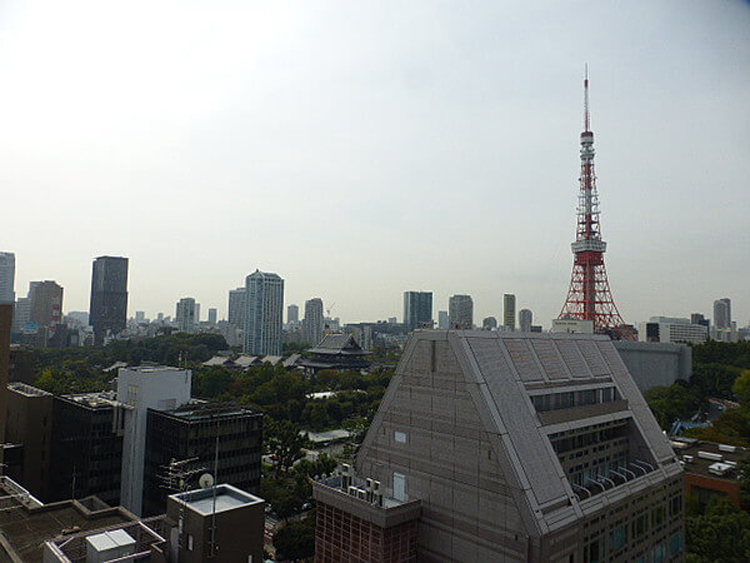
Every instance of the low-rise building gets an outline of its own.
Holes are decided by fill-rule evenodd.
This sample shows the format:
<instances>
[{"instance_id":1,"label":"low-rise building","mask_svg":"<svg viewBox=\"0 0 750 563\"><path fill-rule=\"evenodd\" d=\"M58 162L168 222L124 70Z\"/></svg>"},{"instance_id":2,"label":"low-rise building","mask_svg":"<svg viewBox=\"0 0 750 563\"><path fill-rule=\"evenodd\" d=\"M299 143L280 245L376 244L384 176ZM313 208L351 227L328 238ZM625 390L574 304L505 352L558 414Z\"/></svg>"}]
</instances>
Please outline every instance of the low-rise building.
<instances>
[{"instance_id":1,"label":"low-rise building","mask_svg":"<svg viewBox=\"0 0 750 563\"><path fill-rule=\"evenodd\" d=\"M672 439L671 444L679 458L685 472L685 492L687 497L695 499L701 506L705 506L714 498L718 496L727 497L735 506L740 507L740 486L738 466L740 462L750 460L750 450L740 447L696 440L688 438L676 438Z\"/></svg>"},{"instance_id":2,"label":"low-rise building","mask_svg":"<svg viewBox=\"0 0 750 563\"><path fill-rule=\"evenodd\" d=\"M323 337L322 341L315 347L307 351L311 357L302 360L301 365L312 371L318 371L324 369L346 370L344 369L358 370L368 368L371 364L365 357L370 353L363 349L351 335L339 334L330 334Z\"/></svg>"}]
</instances>

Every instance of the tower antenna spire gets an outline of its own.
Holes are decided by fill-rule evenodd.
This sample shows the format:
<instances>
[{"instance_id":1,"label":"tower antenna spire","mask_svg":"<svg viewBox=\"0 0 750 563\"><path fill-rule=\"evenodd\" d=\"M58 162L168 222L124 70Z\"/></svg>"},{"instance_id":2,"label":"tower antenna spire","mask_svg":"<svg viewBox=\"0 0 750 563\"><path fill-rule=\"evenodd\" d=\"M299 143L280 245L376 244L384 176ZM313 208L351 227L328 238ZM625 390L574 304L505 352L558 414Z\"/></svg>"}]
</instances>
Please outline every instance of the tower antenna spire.
<instances>
[{"instance_id":1,"label":"tower antenna spire","mask_svg":"<svg viewBox=\"0 0 750 563\"><path fill-rule=\"evenodd\" d=\"M584 118L585 130L586 132L590 131L590 123L589 100L589 88L588 69L588 65L585 64L584 92Z\"/></svg>"}]
</instances>

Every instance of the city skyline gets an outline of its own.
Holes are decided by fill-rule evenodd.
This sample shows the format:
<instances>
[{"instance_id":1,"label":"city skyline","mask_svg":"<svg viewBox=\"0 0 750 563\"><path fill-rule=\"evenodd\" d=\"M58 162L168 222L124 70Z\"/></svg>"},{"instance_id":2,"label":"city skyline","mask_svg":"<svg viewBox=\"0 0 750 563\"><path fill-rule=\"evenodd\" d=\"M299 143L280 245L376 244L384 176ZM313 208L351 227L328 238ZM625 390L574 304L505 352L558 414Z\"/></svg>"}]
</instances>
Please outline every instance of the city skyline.
<instances>
[{"instance_id":1,"label":"city skyline","mask_svg":"<svg viewBox=\"0 0 750 563\"><path fill-rule=\"evenodd\" d=\"M472 294L476 319L502 315L502 293L513 293L545 328L557 315L568 286L577 186L583 64L589 62L599 181L610 283L625 321L634 324L655 315L711 314L715 299L732 297L732 317L743 327L750 319L750 303L743 299L750 268L745 256L750 236L742 227L750 196L743 188L750 176L750 129L745 105L750 49L744 33L750 18L746 1L691 5L674 2L588 7L586 13L552 3L536 9L477 3L470 9L413 3L395 19L396 5L356 6L323 3L322 8L241 7L199 3L177 15L173 45L162 44L160 29L176 15L162 4L146 19L138 7L125 11L75 2L39 11L32 7L2 8L8 30L0 39L0 70L12 85L0 93L4 121L0 149L6 156L0 172L7 208L20 211L38 199L33 230L25 213L11 213L3 227L3 251L15 252L17 296L34 280L54 280L65 288L65 311L88 310L91 259L103 254L130 258L128 316L141 309L151 318L188 294L226 319L226 287L236 287L255 269L278 272L286 281L286 302L299 304L318 295L346 322L401 317L401 293L414 288L433 292L435 310L446 309L450 294ZM320 269L318 249L324 245L336 249ZM53 244L65 235L65 261ZM179 219L192 229L166 229ZM102 69L95 82L87 70L94 65ZM134 32L144 38L135 49L130 40ZM112 209L122 219L112 228Z\"/></svg>"}]
</instances>

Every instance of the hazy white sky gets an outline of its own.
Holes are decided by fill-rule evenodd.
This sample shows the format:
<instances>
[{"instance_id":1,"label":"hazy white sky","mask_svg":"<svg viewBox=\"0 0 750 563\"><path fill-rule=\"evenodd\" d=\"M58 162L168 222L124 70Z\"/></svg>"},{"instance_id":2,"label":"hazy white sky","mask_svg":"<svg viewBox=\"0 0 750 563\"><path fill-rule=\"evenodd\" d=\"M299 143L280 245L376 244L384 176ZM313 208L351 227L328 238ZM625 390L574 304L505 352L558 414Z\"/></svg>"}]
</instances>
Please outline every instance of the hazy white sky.
<instances>
[{"instance_id":1,"label":"hazy white sky","mask_svg":"<svg viewBox=\"0 0 750 563\"><path fill-rule=\"evenodd\" d=\"M65 287L64 310L87 310L92 258L104 254L130 257L130 311L174 313L174 302L187 295L225 315L227 292L257 268L278 273L286 280L286 303L298 303L317 295L345 321L402 317L402 291L420 289L435 291L435 316L454 292L474 295L476 319L501 313L503 292L510 292L546 327L562 306L569 283L579 160L583 64L589 64L603 230L611 288L624 319L633 323L654 315L712 314L712 300L729 295L740 326L750 320L750 4L739 0L591 2L409 1L270 2L226 1L0 1L0 249L17 253L16 293L25 295L29 280L55 279Z\"/></svg>"}]
</instances>

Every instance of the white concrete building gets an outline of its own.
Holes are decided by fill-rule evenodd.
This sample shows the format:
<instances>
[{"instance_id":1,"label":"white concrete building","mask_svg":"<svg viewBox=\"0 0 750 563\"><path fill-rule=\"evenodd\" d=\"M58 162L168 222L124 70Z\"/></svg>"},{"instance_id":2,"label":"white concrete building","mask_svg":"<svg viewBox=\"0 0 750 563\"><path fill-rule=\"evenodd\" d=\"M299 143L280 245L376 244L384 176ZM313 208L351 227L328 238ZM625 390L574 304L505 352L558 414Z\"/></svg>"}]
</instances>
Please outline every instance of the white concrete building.
<instances>
[{"instance_id":1,"label":"white concrete building","mask_svg":"<svg viewBox=\"0 0 750 563\"><path fill-rule=\"evenodd\" d=\"M140 517L142 508L144 465L148 409L170 410L190 402L191 388L192 371L173 367L157 366L140 366L142 367L122 368L118 371L117 386L117 401L133 407L126 418L123 445L121 500L120 504Z\"/></svg>"},{"instance_id":2,"label":"white concrete building","mask_svg":"<svg viewBox=\"0 0 750 563\"><path fill-rule=\"evenodd\" d=\"M282 349L282 338L284 295L284 281L278 274L263 272L257 270L252 274L248 275L246 279L245 336L244 353L256 355L281 355Z\"/></svg>"},{"instance_id":3,"label":"white concrete building","mask_svg":"<svg viewBox=\"0 0 750 563\"><path fill-rule=\"evenodd\" d=\"M684 343L701 344L707 340L709 335L707 326L699 324L692 324L689 319L683 318L659 317L652 317L648 323L639 323L639 340L643 342Z\"/></svg>"}]
</instances>

